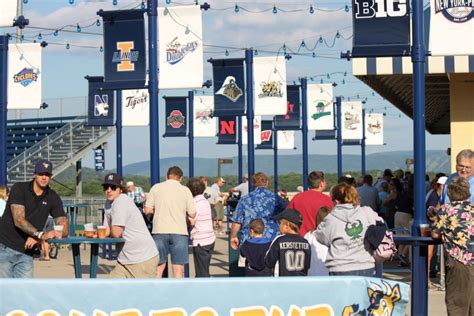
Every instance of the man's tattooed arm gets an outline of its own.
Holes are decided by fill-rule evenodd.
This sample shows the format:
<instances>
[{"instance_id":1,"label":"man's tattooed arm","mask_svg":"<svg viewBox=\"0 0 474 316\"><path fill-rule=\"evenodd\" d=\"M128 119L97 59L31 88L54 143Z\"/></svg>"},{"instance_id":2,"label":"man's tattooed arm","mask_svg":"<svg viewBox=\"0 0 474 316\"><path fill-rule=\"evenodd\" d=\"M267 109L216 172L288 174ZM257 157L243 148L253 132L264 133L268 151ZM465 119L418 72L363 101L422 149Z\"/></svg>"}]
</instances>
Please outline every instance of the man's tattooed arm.
<instances>
[{"instance_id":1,"label":"man's tattooed arm","mask_svg":"<svg viewBox=\"0 0 474 316\"><path fill-rule=\"evenodd\" d=\"M12 204L11 207L12 216L13 216L14 225L26 233L32 236L34 235L34 234L37 230L30 222L26 220L25 215L25 207L22 205L16 204Z\"/></svg>"}]
</instances>

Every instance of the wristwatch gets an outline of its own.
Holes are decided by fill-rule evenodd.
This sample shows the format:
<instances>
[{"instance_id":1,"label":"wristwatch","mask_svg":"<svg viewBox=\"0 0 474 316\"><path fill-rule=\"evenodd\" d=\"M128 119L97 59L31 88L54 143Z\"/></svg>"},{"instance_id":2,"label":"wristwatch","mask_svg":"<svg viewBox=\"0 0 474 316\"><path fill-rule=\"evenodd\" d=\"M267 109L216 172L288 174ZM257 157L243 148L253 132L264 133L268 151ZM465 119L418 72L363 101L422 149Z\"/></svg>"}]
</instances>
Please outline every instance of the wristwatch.
<instances>
[{"instance_id":1,"label":"wristwatch","mask_svg":"<svg viewBox=\"0 0 474 316\"><path fill-rule=\"evenodd\" d=\"M34 235L37 239L41 239L42 235L43 237L44 232L42 231L36 231L35 233L34 231Z\"/></svg>"}]
</instances>

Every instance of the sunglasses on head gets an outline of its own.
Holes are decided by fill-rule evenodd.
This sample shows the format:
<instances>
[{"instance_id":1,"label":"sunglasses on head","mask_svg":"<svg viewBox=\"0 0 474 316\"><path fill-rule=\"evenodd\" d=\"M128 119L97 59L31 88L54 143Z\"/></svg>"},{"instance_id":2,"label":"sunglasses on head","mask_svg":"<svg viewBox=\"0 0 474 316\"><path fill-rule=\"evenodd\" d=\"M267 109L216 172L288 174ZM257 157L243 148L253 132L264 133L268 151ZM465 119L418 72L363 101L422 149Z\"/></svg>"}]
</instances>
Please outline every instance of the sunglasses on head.
<instances>
[{"instance_id":1,"label":"sunglasses on head","mask_svg":"<svg viewBox=\"0 0 474 316\"><path fill-rule=\"evenodd\" d=\"M103 184L102 186L104 191L108 190L109 188L114 191L119 187L117 185Z\"/></svg>"}]
</instances>

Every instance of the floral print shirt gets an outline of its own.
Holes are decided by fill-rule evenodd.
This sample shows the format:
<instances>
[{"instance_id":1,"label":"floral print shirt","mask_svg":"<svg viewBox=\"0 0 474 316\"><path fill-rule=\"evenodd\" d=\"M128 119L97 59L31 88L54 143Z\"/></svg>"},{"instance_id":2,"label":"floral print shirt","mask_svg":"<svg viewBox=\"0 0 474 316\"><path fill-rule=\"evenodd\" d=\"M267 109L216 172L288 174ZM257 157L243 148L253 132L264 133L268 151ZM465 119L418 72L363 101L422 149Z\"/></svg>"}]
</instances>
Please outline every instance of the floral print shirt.
<instances>
[{"instance_id":1,"label":"floral print shirt","mask_svg":"<svg viewBox=\"0 0 474 316\"><path fill-rule=\"evenodd\" d=\"M436 219L433 225L435 231L442 235L441 236L447 253L453 258L463 264L470 266L474 265L474 205L467 201L462 202L453 202L446 204L438 211Z\"/></svg>"},{"instance_id":2,"label":"floral print shirt","mask_svg":"<svg viewBox=\"0 0 474 316\"><path fill-rule=\"evenodd\" d=\"M249 225L252 220L259 218L263 220L265 227L263 237L272 240L279 234L279 224L271 218L285 209L286 205L280 197L267 189L262 187L257 187L256 189L245 196L241 198L230 220L233 222L241 224L242 236L242 242L249 238Z\"/></svg>"}]
</instances>

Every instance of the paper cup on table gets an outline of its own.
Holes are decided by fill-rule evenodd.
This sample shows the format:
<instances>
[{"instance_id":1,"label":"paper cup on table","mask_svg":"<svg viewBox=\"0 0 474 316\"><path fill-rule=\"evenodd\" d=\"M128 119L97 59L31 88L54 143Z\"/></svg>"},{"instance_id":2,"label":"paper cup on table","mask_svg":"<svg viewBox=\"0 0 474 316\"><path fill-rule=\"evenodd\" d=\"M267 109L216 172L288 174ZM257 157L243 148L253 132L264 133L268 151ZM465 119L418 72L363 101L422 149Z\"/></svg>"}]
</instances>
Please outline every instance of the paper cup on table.
<instances>
[{"instance_id":1,"label":"paper cup on table","mask_svg":"<svg viewBox=\"0 0 474 316\"><path fill-rule=\"evenodd\" d=\"M106 226L99 226L97 227L98 231L98 238L100 238L101 239L106 237Z\"/></svg>"},{"instance_id":2,"label":"paper cup on table","mask_svg":"<svg viewBox=\"0 0 474 316\"><path fill-rule=\"evenodd\" d=\"M431 235L431 229L429 224L420 224L420 235L423 237L430 237Z\"/></svg>"},{"instance_id":3,"label":"paper cup on table","mask_svg":"<svg viewBox=\"0 0 474 316\"><path fill-rule=\"evenodd\" d=\"M93 228L94 224L92 223L86 223L88 224L84 224L84 229L85 231L89 231L94 230L94 226Z\"/></svg>"},{"instance_id":4,"label":"paper cup on table","mask_svg":"<svg viewBox=\"0 0 474 316\"><path fill-rule=\"evenodd\" d=\"M54 225L54 230L56 234L56 238L61 239L63 235L63 225Z\"/></svg>"}]
</instances>

